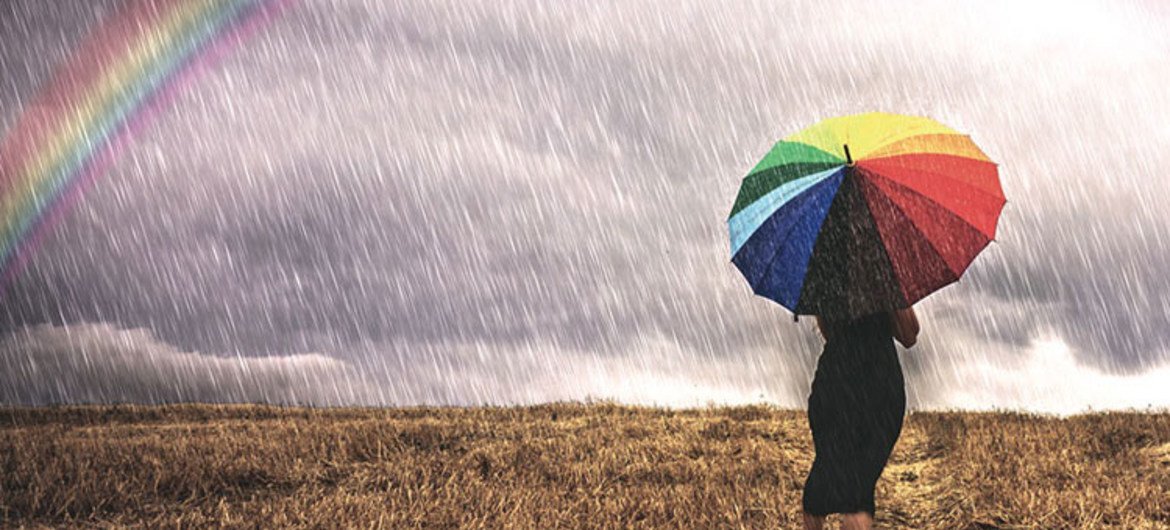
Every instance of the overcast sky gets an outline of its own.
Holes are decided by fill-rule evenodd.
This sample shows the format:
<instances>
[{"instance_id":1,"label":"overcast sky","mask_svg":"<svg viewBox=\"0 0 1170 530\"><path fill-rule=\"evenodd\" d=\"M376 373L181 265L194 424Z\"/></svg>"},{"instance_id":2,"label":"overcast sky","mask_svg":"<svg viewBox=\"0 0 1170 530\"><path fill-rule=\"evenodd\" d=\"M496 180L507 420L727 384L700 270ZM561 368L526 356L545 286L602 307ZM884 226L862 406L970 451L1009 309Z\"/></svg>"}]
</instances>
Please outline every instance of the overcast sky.
<instances>
[{"instance_id":1,"label":"overcast sky","mask_svg":"<svg viewBox=\"0 0 1170 530\"><path fill-rule=\"evenodd\" d=\"M874 110L929 116L968 134L998 165L1007 198L997 237L961 280L917 304L923 334L914 349L900 350L910 408L1017 408L1043 412L1170 406L1170 279L1170 218L1164 206L1170 182L1159 168L1170 165L1169 10L1161 2L594 1L588 2L304 0L189 88L56 227L4 296L0 320L0 403L202 400L330 404L507 404L594 398L677 406L761 401L804 408L821 343L810 321L754 294L730 261L726 219L741 179L778 139L826 117ZM122 3L114 0L9 0L0 4L0 124L7 129L87 29Z\"/></svg>"}]
</instances>

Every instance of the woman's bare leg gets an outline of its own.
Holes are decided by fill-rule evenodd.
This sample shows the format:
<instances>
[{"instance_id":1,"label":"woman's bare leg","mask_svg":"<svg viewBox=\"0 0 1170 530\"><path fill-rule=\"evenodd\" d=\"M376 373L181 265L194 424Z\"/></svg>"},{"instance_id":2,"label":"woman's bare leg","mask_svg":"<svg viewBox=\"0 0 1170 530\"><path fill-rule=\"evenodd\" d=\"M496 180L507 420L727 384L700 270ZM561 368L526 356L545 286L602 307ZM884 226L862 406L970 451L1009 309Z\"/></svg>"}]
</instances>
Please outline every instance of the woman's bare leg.
<instances>
[{"instance_id":1,"label":"woman's bare leg","mask_svg":"<svg viewBox=\"0 0 1170 530\"><path fill-rule=\"evenodd\" d=\"M857 513L842 514L842 530L872 530L873 520L871 516L866 512L855 512Z\"/></svg>"},{"instance_id":2,"label":"woman's bare leg","mask_svg":"<svg viewBox=\"0 0 1170 530\"><path fill-rule=\"evenodd\" d=\"M824 516L816 516L802 510L805 530L823 530L826 517Z\"/></svg>"}]
</instances>

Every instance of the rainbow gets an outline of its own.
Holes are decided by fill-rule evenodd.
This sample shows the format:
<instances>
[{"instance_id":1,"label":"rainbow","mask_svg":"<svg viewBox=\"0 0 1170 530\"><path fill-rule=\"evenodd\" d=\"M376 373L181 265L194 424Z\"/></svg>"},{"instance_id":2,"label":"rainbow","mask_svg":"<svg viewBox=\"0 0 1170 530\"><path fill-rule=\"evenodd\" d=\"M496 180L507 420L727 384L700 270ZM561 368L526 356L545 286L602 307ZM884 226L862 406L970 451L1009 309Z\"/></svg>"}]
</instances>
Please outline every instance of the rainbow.
<instances>
[{"instance_id":1,"label":"rainbow","mask_svg":"<svg viewBox=\"0 0 1170 530\"><path fill-rule=\"evenodd\" d=\"M130 0L125 6L102 19L29 102L0 143L0 294L27 262L50 227L56 224L98 177L107 171L136 136L190 84L193 80L296 0Z\"/></svg>"}]
</instances>

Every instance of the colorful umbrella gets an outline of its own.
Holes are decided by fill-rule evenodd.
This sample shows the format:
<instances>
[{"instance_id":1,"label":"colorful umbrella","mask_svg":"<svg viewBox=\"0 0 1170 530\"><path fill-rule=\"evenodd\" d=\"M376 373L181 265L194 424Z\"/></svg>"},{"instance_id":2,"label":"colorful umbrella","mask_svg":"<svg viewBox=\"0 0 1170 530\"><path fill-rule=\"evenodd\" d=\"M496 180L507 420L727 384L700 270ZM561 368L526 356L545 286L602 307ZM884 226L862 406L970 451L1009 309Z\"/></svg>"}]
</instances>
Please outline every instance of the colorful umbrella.
<instances>
[{"instance_id":1,"label":"colorful umbrella","mask_svg":"<svg viewBox=\"0 0 1170 530\"><path fill-rule=\"evenodd\" d=\"M849 318L890 309L905 308L960 277L979 252L995 237L999 215L1006 201L995 165L967 136L928 118L881 113L867 113L828 119L779 141L744 179L728 220L732 260L757 294L779 303L797 314L815 314Z\"/></svg>"}]
</instances>

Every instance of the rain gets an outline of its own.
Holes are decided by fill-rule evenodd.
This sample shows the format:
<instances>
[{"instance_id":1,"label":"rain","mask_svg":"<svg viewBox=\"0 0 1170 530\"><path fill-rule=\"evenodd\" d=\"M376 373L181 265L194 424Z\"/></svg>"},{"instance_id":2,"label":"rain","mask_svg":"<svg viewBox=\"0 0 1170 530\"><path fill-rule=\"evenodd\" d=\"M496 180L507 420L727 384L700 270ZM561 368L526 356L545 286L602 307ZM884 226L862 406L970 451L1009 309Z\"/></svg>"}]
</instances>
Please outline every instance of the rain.
<instances>
[{"instance_id":1,"label":"rain","mask_svg":"<svg viewBox=\"0 0 1170 530\"><path fill-rule=\"evenodd\" d=\"M0 297L0 403L235 401L322 405L511 404L597 399L675 407L763 402L803 409L822 343L812 323L753 293L730 261L726 220L741 179L778 139L826 117L876 110L931 117L968 134L996 162L1007 199L995 240L956 282L916 305L923 332L913 349L899 349L910 410L1011 408L1062 415L1089 410L1170 408L1170 283L1163 272L1170 257L1169 181L1157 168L1170 164L1170 63L1169 8L1164 2L1043 2L697 1L301 0L186 88L46 236L42 245ZM86 33L123 3L111 0L9 0L0 5L0 127L6 133Z\"/></svg>"}]
</instances>

